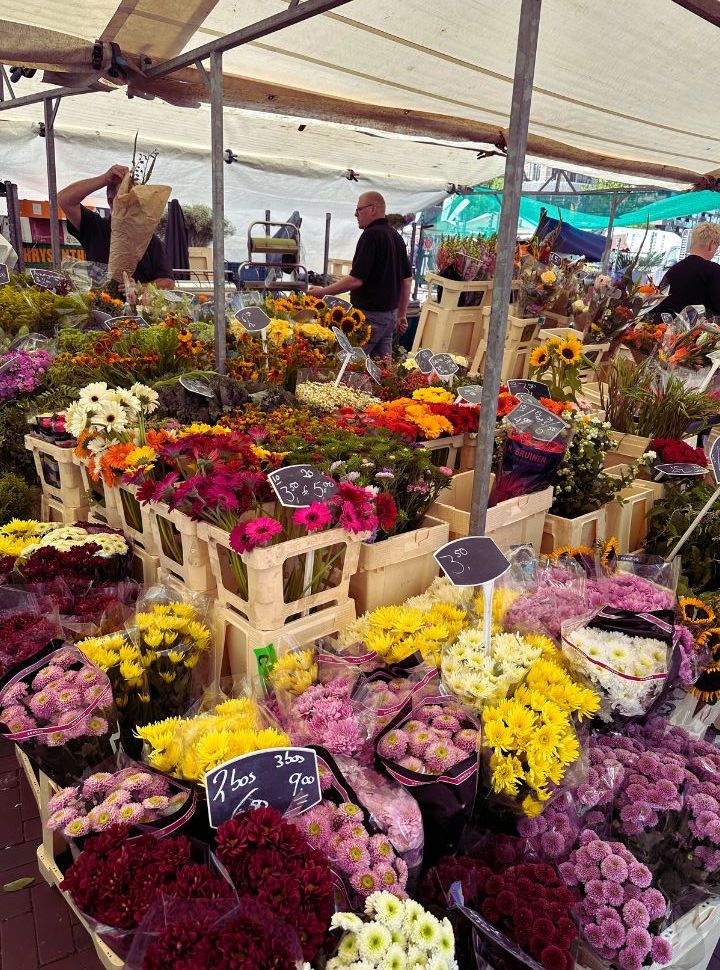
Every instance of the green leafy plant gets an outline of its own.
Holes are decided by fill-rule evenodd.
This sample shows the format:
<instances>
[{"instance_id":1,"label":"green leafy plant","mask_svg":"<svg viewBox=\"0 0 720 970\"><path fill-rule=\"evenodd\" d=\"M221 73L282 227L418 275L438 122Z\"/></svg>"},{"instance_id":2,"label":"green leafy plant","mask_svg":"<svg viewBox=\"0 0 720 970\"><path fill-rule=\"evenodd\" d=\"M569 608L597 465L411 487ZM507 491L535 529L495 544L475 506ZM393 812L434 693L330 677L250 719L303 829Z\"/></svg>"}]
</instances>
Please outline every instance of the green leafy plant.
<instances>
[{"instance_id":1,"label":"green leafy plant","mask_svg":"<svg viewBox=\"0 0 720 970\"><path fill-rule=\"evenodd\" d=\"M1 473L0 478L0 524L6 523L14 518L25 519L30 517L33 508L34 500L33 488L19 475L14 473Z\"/></svg>"},{"instance_id":2,"label":"green leafy plant","mask_svg":"<svg viewBox=\"0 0 720 970\"><path fill-rule=\"evenodd\" d=\"M646 551L651 554L665 556L684 533L697 514L714 492L714 485L698 484L690 488L666 486L665 498L655 503L648 518L649 527L645 545ZM720 589L720 508L716 504L703 518L681 551L682 570L689 588L695 592L715 591Z\"/></svg>"},{"instance_id":3,"label":"green leafy plant","mask_svg":"<svg viewBox=\"0 0 720 970\"><path fill-rule=\"evenodd\" d=\"M188 235L188 245L192 247L205 247L211 244L213 236L213 216L211 207L201 204L183 206L183 213ZM160 221L158 228L158 234L164 239L167 226L167 210ZM224 236L233 236L236 228L227 220L223 220Z\"/></svg>"},{"instance_id":4,"label":"green leafy plant","mask_svg":"<svg viewBox=\"0 0 720 970\"><path fill-rule=\"evenodd\" d=\"M601 405L612 428L619 433L650 437L682 439L690 423L707 418L717 411L717 401L703 392L686 387L681 379L673 375L664 380L651 361L639 363L617 356L608 365L607 377L608 393L601 388Z\"/></svg>"}]
</instances>

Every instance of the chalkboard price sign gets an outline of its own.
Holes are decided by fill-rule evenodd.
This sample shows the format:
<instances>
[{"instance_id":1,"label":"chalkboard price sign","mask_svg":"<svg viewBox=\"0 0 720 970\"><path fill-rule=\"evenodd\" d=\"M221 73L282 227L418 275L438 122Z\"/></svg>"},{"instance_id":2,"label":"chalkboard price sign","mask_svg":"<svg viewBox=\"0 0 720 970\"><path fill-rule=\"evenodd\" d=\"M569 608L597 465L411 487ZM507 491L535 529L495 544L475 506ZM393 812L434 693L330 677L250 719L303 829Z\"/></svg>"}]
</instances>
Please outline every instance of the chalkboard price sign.
<instances>
[{"instance_id":1,"label":"chalkboard price sign","mask_svg":"<svg viewBox=\"0 0 720 970\"><path fill-rule=\"evenodd\" d=\"M423 373L429 374L433 372L433 367L430 361L434 355L432 351L428 349L421 349L415 353L414 359L419 369Z\"/></svg>"},{"instance_id":2,"label":"chalkboard price sign","mask_svg":"<svg viewBox=\"0 0 720 970\"><path fill-rule=\"evenodd\" d=\"M550 411L538 404L532 403L527 399L520 402L507 417L508 422L519 432L526 432L538 440L548 442L553 441L568 425Z\"/></svg>"},{"instance_id":3,"label":"chalkboard price sign","mask_svg":"<svg viewBox=\"0 0 720 970\"><path fill-rule=\"evenodd\" d=\"M188 392L210 398L214 397L214 393L208 381L203 378L191 378L184 375L180 377L179 382Z\"/></svg>"},{"instance_id":4,"label":"chalkboard price sign","mask_svg":"<svg viewBox=\"0 0 720 970\"><path fill-rule=\"evenodd\" d=\"M300 464L281 468L269 473L268 477L278 499L284 507L293 508L305 508L314 502L323 502L335 495L337 491L337 483L327 476L307 464Z\"/></svg>"},{"instance_id":5,"label":"chalkboard price sign","mask_svg":"<svg viewBox=\"0 0 720 970\"><path fill-rule=\"evenodd\" d=\"M665 464L659 464L655 466L655 471L660 472L665 475L673 477L702 476L707 474L708 469L697 464L693 463L669 463Z\"/></svg>"},{"instance_id":6,"label":"chalkboard price sign","mask_svg":"<svg viewBox=\"0 0 720 970\"><path fill-rule=\"evenodd\" d=\"M0 263L0 286L4 285L9 283L10 276L9 275L9 269L5 263Z\"/></svg>"},{"instance_id":7,"label":"chalkboard price sign","mask_svg":"<svg viewBox=\"0 0 720 970\"><path fill-rule=\"evenodd\" d=\"M327 296L322 299L326 306L332 308L336 306L340 306L344 310L348 312L352 309L352 305L347 301L334 296Z\"/></svg>"},{"instance_id":8,"label":"chalkboard price sign","mask_svg":"<svg viewBox=\"0 0 720 970\"><path fill-rule=\"evenodd\" d=\"M452 584L460 587L479 586L493 581L504 574L510 567L510 563L492 539L485 536L472 536L448 542L434 553L434 557Z\"/></svg>"},{"instance_id":9,"label":"chalkboard price sign","mask_svg":"<svg viewBox=\"0 0 720 970\"><path fill-rule=\"evenodd\" d=\"M270 324L270 319L262 309L256 306L251 306L238 310L234 315L235 318L248 333L259 333L265 330Z\"/></svg>"},{"instance_id":10,"label":"chalkboard price sign","mask_svg":"<svg viewBox=\"0 0 720 970\"><path fill-rule=\"evenodd\" d=\"M457 391L458 396L464 401L470 404L479 405L482 403L482 395L483 389L481 385L471 385L458 388Z\"/></svg>"},{"instance_id":11,"label":"chalkboard price sign","mask_svg":"<svg viewBox=\"0 0 720 970\"><path fill-rule=\"evenodd\" d=\"M54 292L59 287L66 289L74 289L74 287L66 277L59 273L52 271L40 269L31 269L29 272L34 285L39 288Z\"/></svg>"},{"instance_id":12,"label":"chalkboard price sign","mask_svg":"<svg viewBox=\"0 0 720 970\"><path fill-rule=\"evenodd\" d=\"M284 815L298 815L322 801L316 752L312 749L289 747L263 750L236 758L222 764L205 775L210 826L216 829L224 822L246 811L271 806Z\"/></svg>"},{"instance_id":13,"label":"chalkboard price sign","mask_svg":"<svg viewBox=\"0 0 720 970\"><path fill-rule=\"evenodd\" d=\"M550 392L548 386L541 382L524 379L512 379L507 381L508 390L512 395L528 394L537 399L544 398L550 398Z\"/></svg>"},{"instance_id":14,"label":"chalkboard price sign","mask_svg":"<svg viewBox=\"0 0 720 970\"><path fill-rule=\"evenodd\" d=\"M716 438L711 448L709 457L713 473L717 483L720 485L720 437Z\"/></svg>"},{"instance_id":15,"label":"chalkboard price sign","mask_svg":"<svg viewBox=\"0 0 720 970\"><path fill-rule=\"evenodd\" d=\"M367 372L370 376L377 384L381 384L382 380L382 374L379 368L371 358L366 357L365 364Z\"/></svg>"},{"instance_id":16,"label":"chalkboard price sign","mask_svg":"<svg viewBox=\"0 0 720 970\"><path fill-rule=\"evenodd\" d=\"M442 353L432 355L429 360L432 368L439 376L446 377L451 376L459 370L458 366L449 354Z\"/></svg>"}]
</instances>

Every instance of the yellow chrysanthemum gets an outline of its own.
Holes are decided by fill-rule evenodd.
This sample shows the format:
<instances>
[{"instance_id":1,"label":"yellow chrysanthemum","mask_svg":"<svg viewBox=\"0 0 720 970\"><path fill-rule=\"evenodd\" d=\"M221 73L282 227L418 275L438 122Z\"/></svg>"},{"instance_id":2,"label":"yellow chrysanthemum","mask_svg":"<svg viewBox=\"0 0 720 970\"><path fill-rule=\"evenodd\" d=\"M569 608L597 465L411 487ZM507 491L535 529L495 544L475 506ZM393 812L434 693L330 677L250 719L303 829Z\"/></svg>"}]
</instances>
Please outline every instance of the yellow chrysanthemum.
<instances>
[{"instance_id":1,"label":"yellow chrysanthemum","mask_svg":"<svg viewBox=\"0 0 720 970\"><path fill-rule=\"evenodd\" d=\"M502 720L494 720L484 721L483 732L483 742L496 750L502 749L508 751L515 746L515 740L513 732L504 724Z\"/></svg>"},{"instance_id":2,"label":"yellow chrysanthemum","mask_svg":"<svg viewBox=\"0 0 720 970\"><path fill-rule=\"evenodd\" d=\"M525 773L519 759L512 755L506 756L495 754L491 757L490 765L492 773L491 784L494 791L500 794L514 795L518 793L520 783L525 779Z\"/></svg>"},{"instance_id":3,"label":"yellow chrysanthemum","mask_svg":"<svg viewBox=\"0 0 720 970\"><path fill-rule=\"evenodd\" d=\"M414 391L412 395L413 400L425 403L435 403L452 404L455 400L455 395L444 388L437 386L421 388Z\"/></svg>"}]
</instances>

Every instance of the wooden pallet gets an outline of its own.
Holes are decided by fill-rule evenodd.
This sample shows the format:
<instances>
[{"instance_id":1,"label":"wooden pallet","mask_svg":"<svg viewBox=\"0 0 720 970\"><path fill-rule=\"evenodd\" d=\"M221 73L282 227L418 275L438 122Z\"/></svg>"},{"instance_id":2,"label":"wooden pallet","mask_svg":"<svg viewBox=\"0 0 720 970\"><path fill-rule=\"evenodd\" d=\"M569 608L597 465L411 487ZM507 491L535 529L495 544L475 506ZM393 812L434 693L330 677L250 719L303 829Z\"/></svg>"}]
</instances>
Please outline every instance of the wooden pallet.
<instances>
[{"instance_id":1,"label":"wooden pallet","mask_svg":"<svg viewBox=\"0 0 720 970\"><path fill-rule=\"evenodd\" d=\"M65 525L70 525L80 521L84 522L89 521L90 509L86 506L70 506L52 498L43 491L40 501L40 513L42 521L49 522L54 522Z\"/></svg>"}]
</instances>

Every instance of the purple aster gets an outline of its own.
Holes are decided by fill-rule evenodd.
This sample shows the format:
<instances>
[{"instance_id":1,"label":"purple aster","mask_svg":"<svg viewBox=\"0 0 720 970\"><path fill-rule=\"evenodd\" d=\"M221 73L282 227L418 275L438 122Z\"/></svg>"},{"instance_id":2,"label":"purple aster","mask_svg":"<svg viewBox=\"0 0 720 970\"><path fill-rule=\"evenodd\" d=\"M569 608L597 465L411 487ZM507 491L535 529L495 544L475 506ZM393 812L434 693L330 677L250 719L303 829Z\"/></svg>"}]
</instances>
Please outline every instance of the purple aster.
<instances>
[{"instance_id":1,"label":"purple aster","mask_svg":"<svg viewBox=\"0 0 720 970\"><path fill-rule=\"evenodd\" d=\"M622 886L615 882L607 880L603 884L603 890L604 898L609 906L618 907L622 905L625 900L625 895Z\"/></svg>"},{"instance_id":2,"label":"purple aster","mask_svg":"<svg viewBox=\"0 0 720 970\"><path fill-rule=\"evenodd\" d=\"M585 884L585 893L588 901L595 906L601 906L605 901L603 889L603 882L598 879L592 879Z\"/></svg>"},{"instance_id":3,"label":"purple aster","mask_svg":"<svg viewBox=\"0 0 720 970\"><path fill-rule=\"evenodd\" d=\"M650 886L652 881L652 875L648 867L638 862L632 862L628 868L628 873L630 881L635 885L642 888L646 888Z\"/></svg>"},{"instance_id":4,"label":"purple aster","mask_svg":"<svg viewBox=\"0 0 720 970\"><path fill-rule=\"evenodd\" d=\"M667 909L667 904L664 896L657 888L648 888L642 895L642 901L650 915L651 920L661 919L665 916Z\"/></svg>"},{"instance_id":5,"label":"purple aster","mask_svg":"<svg viewBox=\"0 0 720 970\"><path fill-rule=\"evenodd\" d=\"M654 962L662 966L670 962L672 958L672 947L668 941L661 937L657 937L652 940L651 951L651 956Z\"/></svg>"},{"instance_id":6,"label":"purple aster","mask_svg":"<svg viewBox=\"0 0 720 970\"><path fill-rule=\"evenodd\" d=\"M556 859L562 856L566 850L566 843L564 837L558 832L546 832L541 837L541 846L544 853L551 859Z\"/></svg>"},{"instance_id":7,"label":"purple aster","mask_svg":"<svg viewBox=\"0 0 720 970\"><path fill-rule=\"evenodd\" d=\"M599 840L597 840L588 844L585 849L588 859L599 864L613 852L609 844Z\"/></svg>"},{"instance_id":8,"label":"purple aster","mask_svg":"<svg viewBox=\"0 0 720 970\"><path fill-rule=\"evenodd\" d=\"M604 919L599 924L603 937L604 945L614 950L619 949L625 941L626 933L621 921L617 918L611 919Z\"/></svg>"},{"instance_id":9,"label":"purple aster","mask_svg":"<svg viewBox=\"0 0 720 970\"><path fill-rule=\"evenodd\" d=\"M650 916L648 910L644 904L638 900L631 900L623 905L623 917L624 921L628 927L638 927L647 928L650 922Z\"/></svg>"},{"instance_id":10,"label":"purple aster","mask_svg":"<svg viewBox=\"0 0 720 970\"><path fill-rule=\"evenodd\" d=\"M640 954L640 950L632 947L626 947L621 950L617 957L617 963L620 970L641 970L643 963L643 958Z\"/></svg>"}]
</instances>

